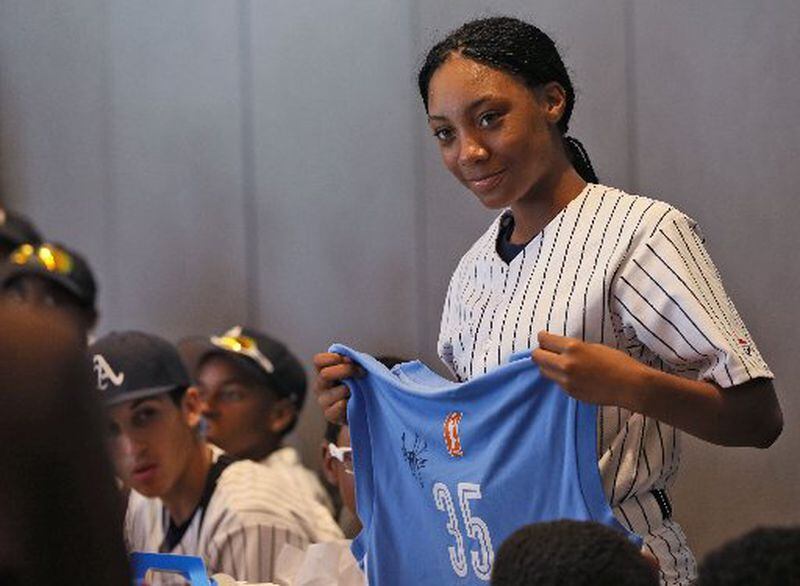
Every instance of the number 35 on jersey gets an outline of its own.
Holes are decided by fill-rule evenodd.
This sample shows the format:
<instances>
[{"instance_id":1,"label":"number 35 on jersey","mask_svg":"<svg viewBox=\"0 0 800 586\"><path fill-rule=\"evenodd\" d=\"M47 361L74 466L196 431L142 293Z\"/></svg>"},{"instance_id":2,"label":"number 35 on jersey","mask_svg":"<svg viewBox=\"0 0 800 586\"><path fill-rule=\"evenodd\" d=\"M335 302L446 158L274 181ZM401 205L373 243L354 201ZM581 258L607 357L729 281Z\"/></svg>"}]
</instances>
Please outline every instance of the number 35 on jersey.
<instances>
[{"instance_id":1,"label":"number 35 on jersey","mask_svg":"<svg viewBox=\"0 0 800 586\"><path fill-rule=\"evenodd\" d=\"M449 487L442 482L436 482L433 486L433 497L437 509L446 513L446 530L453 538L455 544L448 546L448 553L453 570L458 577L465 578L471 569L480 580L490 581L494 553L490 531L486 523L471 512L470 501L481 499L482 495L480 485L466 482L457 483L458 515ZM470 542L475 544L474 549L465 543L464 534L461 530L462 525ZM469 566L466 553L469 547Z\"/></svg>"}]
</instances>

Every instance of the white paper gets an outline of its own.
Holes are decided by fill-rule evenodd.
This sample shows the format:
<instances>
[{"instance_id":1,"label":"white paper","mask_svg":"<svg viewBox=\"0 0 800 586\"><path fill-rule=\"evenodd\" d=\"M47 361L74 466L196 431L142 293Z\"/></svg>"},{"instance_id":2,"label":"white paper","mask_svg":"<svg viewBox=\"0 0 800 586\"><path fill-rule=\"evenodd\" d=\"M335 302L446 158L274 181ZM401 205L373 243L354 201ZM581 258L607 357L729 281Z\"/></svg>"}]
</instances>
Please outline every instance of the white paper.
<instances>
[{"instance_id":1,"label":"white paper","mask_svg":"<svg viewBox=\"0 0 800 586\"><path fill-rule=\"evenodd\" d=\"M289 544L284 545L277 559L275 575L276 582L282 586L365 586L366 580L350 550L350 541L346 540L313 544L305 551Z\"/></svg>"}]
</instances>

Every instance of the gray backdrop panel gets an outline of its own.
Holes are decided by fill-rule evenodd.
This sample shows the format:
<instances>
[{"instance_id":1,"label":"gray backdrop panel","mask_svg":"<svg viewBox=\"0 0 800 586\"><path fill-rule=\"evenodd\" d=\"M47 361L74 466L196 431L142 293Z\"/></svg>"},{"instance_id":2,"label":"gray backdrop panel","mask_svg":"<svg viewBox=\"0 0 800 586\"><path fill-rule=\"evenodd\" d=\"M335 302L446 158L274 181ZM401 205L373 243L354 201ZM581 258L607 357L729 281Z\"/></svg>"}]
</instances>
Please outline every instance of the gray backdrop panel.
<instances>
[{"instance_id":1,"label":"gray backdrop panel","mask_svg":"<svg viewBox=\"0 0 800 586\"><path fill-rule=\"evenodd\" d=\"M258 318L262 325L284 339L306 360L338 340L370 352L416 355L417 336L415 258L422 253L414 239L415 194L413 92L411 72L408 3L342 1L300 5L289 1L252 4L252 31L254 156L258 254L255 268L259 295ZM312 404L299 431L312 435L322 423L321 414Z\"/></svg>"},{"instance_id":2,"label":"gray backdrop panel","mask_svg":"<svg viewBox=\"0 0 800 586\"><path fill-rule=\"evenodd\" d=\"M103 253L110 242L105 227L110 216L106 198L108 179L106 164L107 80L104 54L106 35L104 3L97 0L79 0L68 7L59 2L0 2L0 198L34 218L48 239L65 243L89 256L93 265L105 276L113 272L113 259ZM103 305L110 297L101 288Z\"/></svg>"},{"instance_id":3,"label":"gray backdrop panel","mask_svg":"<svg viewBox=\"0 0 800 586\"><path fill-rule=\"evenodd\" d=\"M666 4L654 1L632 2L635 37L632 51L635 56L634 93L636 97L635 139L636 147L636 185L645 193L671 202L700 222L708 246L732 298L774 373L785 416L784 434L769 451L718 448L690 438L686 441L682 469L675 493L677 515L699 553L758 524L799 523L800 466L796 465L800 433L797 427L800 403L796 388L800 370L797 355L799 264L797 259L800 204L796 192L799 177L796 156L800 142L800 127L796 124L800 93L795 55L800 54L800 4L786 0L761 3L715 1L700 3L682 2Z\"/></svg>"},{"instance_id":4,"label":"gray backdrop panel","mask_svg":"<svg viewBox=\"0 0 800 586\"><path fill-rule=\"evenodd\" d=\"M246 295L246 277L243 256L244 228L240 97L239 24L235 3L187 0L180 2L115 2L110 5L109 34L111 113L110 165L113 170L115 245L119 260L114 305L114 325L152 327L173 338L195 330L223 327L239 320Z\"/></svg>"}]
</instances>

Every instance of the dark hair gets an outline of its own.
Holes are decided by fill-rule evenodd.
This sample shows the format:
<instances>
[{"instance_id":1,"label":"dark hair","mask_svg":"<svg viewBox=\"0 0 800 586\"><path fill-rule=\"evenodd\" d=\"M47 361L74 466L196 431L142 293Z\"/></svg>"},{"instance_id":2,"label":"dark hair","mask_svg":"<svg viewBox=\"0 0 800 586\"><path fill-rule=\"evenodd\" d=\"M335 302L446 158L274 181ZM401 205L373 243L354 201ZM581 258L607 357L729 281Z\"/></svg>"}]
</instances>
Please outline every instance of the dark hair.
<instances>
[{"instance_id":1,"label":"dark hair","mask_svg":"<svg viewBox=\"0 0 800 586\"><path fill-rule=\"evenodd\" d=\"M3 329L0 344L0 389L15 391L0 393L0 410L5 418L0 429L0 456L5 467L0 488L0 585L28 586L64 581L85 586L99 586L132 584L122 531L123 519L120 498L103 440L104 416L86 364L91 362L84 345L85 334L61 313L50 308L37 309L22 305L12 305L0 301L0 321Z\"/></svg>"},{"instance_id":2,"label":"dark hair","mask_svg":"<svg viewBox=\"0 0 800 586\"><path fill-rule=\"evenodd\" d=\"M179 408L182 406L182 401L185 394L189 387L185 386L178 386L167 393L171 401Z\"/></svg>"},{"instance_id":3,"label":"dark hair","mask_svg":"<svg viewBox=\"0 0 800 586\"><path fill-rule=\"evenodd\" d=\"M337 444L339 434L342 428L342 425L337 423L327 422L326 428L324 436L325 440L330 443Z\"/></svg>"},{"instance_id":4,"label":"dark hair","mask_svg":"<svg viewBox=\"0 0 800 586\"><path fill-rule=\"evenodd\" d=\"M418 75L419 90L427 113L430 81L435 72L454 52L497 70L511 74L532 90L550 82L559 82L566 94L566 108L557 126L564 137L564 146L570 161L582 178L588 182L597 183L598 179L584 146L576 139L566 136L575 101L575 93L570 77L553 40L536 26L511 17L494 17L470 21L451 33L444 39L431 48Z\"/></svg>"},{"instance_id":5,"label":"dark hair","mask_svg":"<svg viewBox=\"0 0 800 586\"><path fill-rule=\"evenodd\" d=\"M697 586L775 586L793 583L800 575L800 527L785 528L758 528L709 553L700 565Z\"/></svg>"},{"instance_id":6,"label":"dark hair","mask_svg":"<svg viewBox=\"0 0 800 586\"><path fill-rule=\"evenodd\" d=\"M385 366L390 369L397 365L408 361L408 359L392 355L379 355L375 357L379 362Z\"/></svg>"},{"instance_id":7,"label":"dark hair","mask_svg":"<svg viewBox=\"0 0 800 586\"><path fill-rule=\"evenodd\" d=\"M620 532L599 523L566 520L533 524L519 529L504 541L497 553L493 566L491 582L493 586L521 586L531 584L550 586L565 584L576 586L616 586L622 584L629 586L658 586L658 573L647 562L637 547Z\"/></svg>"}]
</instances>

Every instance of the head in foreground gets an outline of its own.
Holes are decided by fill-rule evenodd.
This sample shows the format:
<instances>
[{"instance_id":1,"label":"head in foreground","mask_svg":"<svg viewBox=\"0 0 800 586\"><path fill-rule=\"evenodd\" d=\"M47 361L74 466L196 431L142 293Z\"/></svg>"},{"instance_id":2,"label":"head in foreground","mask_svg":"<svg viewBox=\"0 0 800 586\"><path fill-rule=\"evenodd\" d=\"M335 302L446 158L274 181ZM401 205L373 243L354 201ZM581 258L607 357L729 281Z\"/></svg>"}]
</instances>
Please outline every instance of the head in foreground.
<instances>
[{"instance_id":1,"label":"head in foreground","mask_svg":"<svg viewBox=\"0 0 800 586\"><path fill-rule=\"evenodd\" d=\"M657 586L659 582L658 573L653 563L642 555L641 551L620 532L599 523L567 520L532 524L519 529L504 541L496 555L493 567L491 582L493 586L520 586L534 584L541 586L569 585L574 586L615 586L623 584L629 586Z\"/></svg>"}]
</instances>

